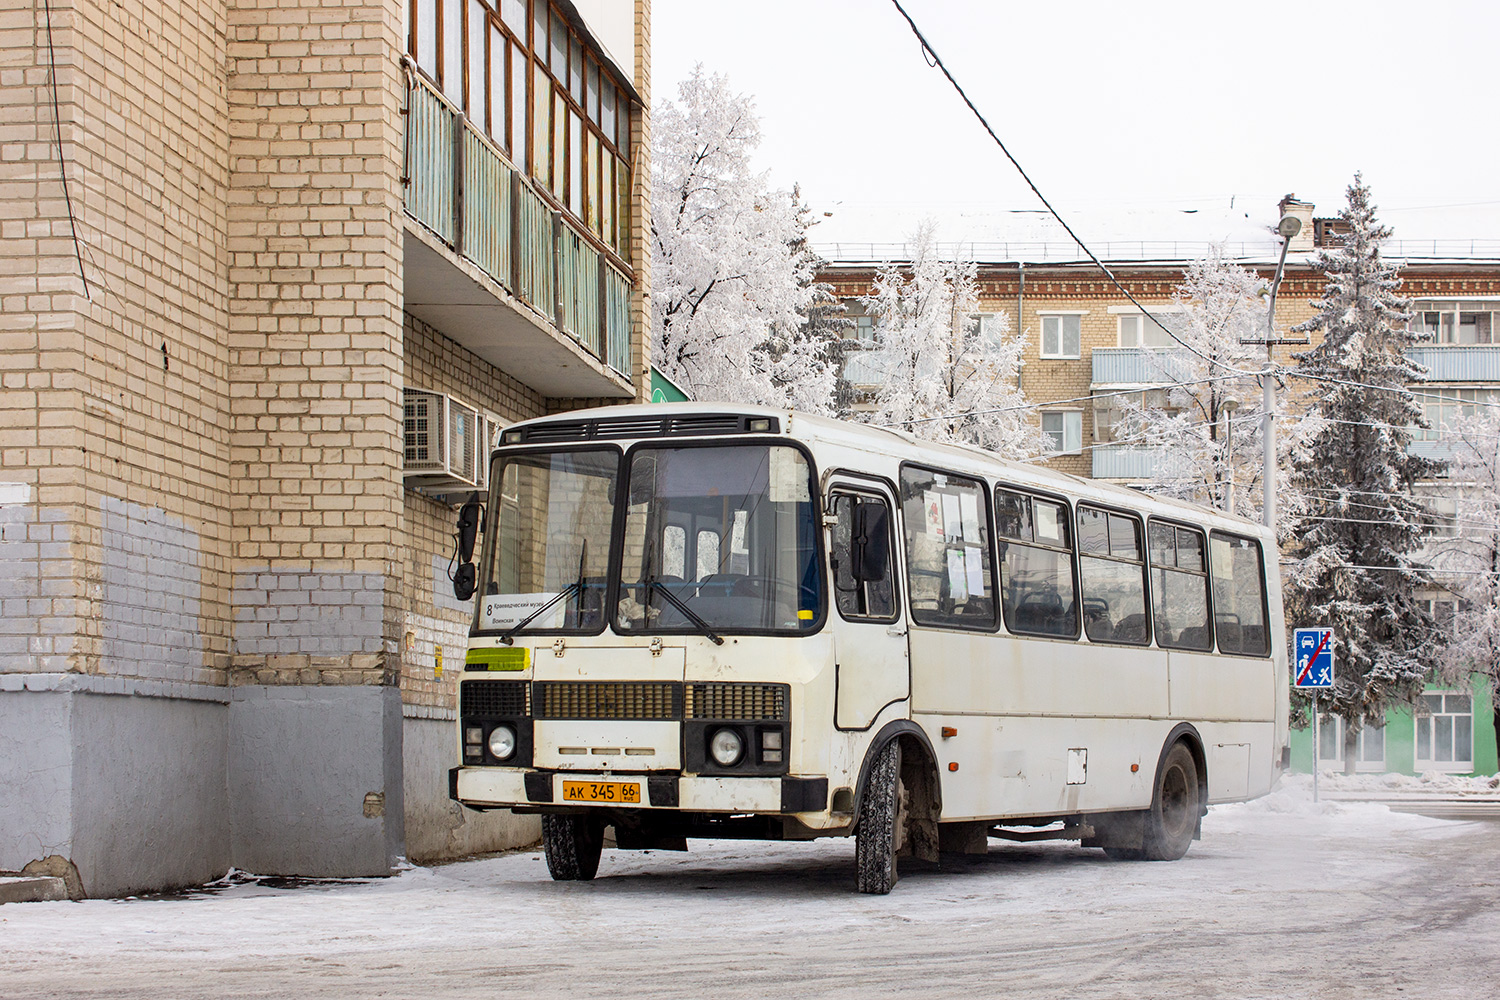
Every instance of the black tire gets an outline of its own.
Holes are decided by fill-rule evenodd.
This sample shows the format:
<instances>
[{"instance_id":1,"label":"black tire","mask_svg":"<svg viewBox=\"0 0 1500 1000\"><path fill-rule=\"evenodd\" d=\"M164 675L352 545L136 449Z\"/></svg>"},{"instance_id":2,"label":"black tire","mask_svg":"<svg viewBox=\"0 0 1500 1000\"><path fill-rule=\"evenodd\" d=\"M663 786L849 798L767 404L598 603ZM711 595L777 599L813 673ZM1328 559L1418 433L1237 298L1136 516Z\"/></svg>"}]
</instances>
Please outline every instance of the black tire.
<instances>
[{"instance_id":1,"label":"black tire","mask_svg":"<svg viewBox=\"0 0 1500 1000\"><path fill-rule=\"evenodd\" d=\"M857 890L866 894L889 894L897 879L896 854L900 759L899 743L892 741L877 754L870 769L855 830L856 840Z\"/></svg>"},{"instance_id":2,"label":"black tire","mask_svg":"<svg viewBox=\"0 0 1500 1000\"><path fill-rule=\"evenodd\" d=\"M543 815L542 824L544 852L551 877L557 881L592 880L596 875L602 852L603 840L603 824L589 817L568 815Z\"/></svg>"},{"instance_id":3,"label":"black tire","mask_svg":"<svg viewBox=\"0 0 1500 1000\"><path fill-rule=\"evenodd\" d=\"M1177 742L1169 751L1157 776L1152 805L1146 816L1141 856L1151 861L1173 861L1185 855L1193 839L1201 813L1202 803L1198 769L1192 753L1183 742Z\"/></svg>"}]
</instances>

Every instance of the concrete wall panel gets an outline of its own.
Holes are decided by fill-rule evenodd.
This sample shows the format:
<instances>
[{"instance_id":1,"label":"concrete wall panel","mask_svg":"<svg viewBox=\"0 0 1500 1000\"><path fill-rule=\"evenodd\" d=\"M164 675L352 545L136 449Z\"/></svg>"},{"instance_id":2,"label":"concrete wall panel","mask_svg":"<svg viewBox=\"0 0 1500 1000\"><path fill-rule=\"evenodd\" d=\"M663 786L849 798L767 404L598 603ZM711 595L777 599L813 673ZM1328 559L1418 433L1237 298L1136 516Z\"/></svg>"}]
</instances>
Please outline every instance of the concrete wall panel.
<instances>
[{"instance_id":1,"label":"concrete wall panel","mask_svg":"<svg viewBox=\"0 0 1500 1000\"><path fill-rule=\"evenodd\" d=\"M403 743L407 855L414 863L528 846L540 840L540 818L535 816L515 816L507 810L480 813L465 809L449 799L448 770L457 763L455 722L449 719L405 718Z\"/></svg>"},{"instance_id":2,"label":"concrete wall panel","mask_svg":"<svg viewBox=\"0 0 1500 1000\"><path fill-rule=\"evenodd\" d=\"M18 870L31 861L54 855L71 856L72 748L69 692L29 691L22 689L22 676L0 677L0 870Z\"/></svg>"},{"instance_id":3,"label":"concrete wall panel","mask_svg":"<svg viewBox=\"0 0 1500 1000\"><path fill-rule=\"evenodd\" d=\"M228 766L232 853L236 867L257 873L317 876L387 875L402 853L403 803L401 780L401 726L399 690L385 686L246 686L234 688L230 709Z\"/></svg>"},{"instance_id":4,"label":"concrete wall panel","mask_svg":"<svg viewBox=\"0 0 1500 1000\"><path fill-rule=\"evenodd\" d=\"M73 766L72 781L73 850L71 856L89 897L114 896L200 884L222 876L230 866L228 801L225 777L227 705L219 701L74 693L72 697Z\"/></svg>"}]
</instances>

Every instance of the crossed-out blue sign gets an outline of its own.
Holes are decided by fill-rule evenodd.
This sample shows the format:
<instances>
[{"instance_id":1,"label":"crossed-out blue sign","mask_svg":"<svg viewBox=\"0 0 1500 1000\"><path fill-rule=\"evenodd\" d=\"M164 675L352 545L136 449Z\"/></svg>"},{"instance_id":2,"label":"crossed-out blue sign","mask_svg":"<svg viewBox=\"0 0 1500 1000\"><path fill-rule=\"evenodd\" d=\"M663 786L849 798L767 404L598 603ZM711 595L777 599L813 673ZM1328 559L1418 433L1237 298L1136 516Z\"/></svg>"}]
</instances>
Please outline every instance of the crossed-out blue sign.
<instances>
[{"instance_id":1,"label":"crossed-out blue sign","mask_svg":"<svg viewBox=\"0 0 1500 1000\"><path fill-rule=\"evenodd\" d=\"M1331 688L1333 684L1333 673L1332 628L1304 628L1294 630L1294 645L1295 663L1294 686L1298 688Z\"/></svg>"}]
</instances>

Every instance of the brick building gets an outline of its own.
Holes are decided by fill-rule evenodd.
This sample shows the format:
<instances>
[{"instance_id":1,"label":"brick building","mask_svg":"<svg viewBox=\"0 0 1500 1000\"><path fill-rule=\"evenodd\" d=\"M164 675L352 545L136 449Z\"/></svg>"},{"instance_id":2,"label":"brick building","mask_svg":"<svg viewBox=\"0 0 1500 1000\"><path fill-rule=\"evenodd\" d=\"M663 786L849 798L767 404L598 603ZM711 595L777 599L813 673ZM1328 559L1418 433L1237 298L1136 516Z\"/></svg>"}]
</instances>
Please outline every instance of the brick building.
<instances>
[{"instance_id":1,"label":"brick building","mask_svg":"<svg viewBox=\"0 0 1500 1000\"><path fill-rule=\"evenodd\" d=\"M1121 392L1149 394L1165 385L1160 357L1176 349L1166 333L1149 322L1129 299L1059 231L1013 244L966 244L943 249L978 262L979 317L1002 316L1026 337L1019 383L1056 447L1043 464L1080 476L1142 486L1158 457L1149 449L1117 439L1118 407L1111 405ZM1432 430L1419 432L1414 448L1441 455L1440 425L1467 404L1500 400L1500 241L1396 241L1387 244L1386 256L1404 263L1402 294L1412 297L1415 322L1434 332L1435 341L1416 350L1431 374L1421 389ZM1497 766L1495 732L1489 723L1487 686L1476 682L1472 690L1430 692L1438 714L1419 718L1398 710L1383 729L1370 727L1359 739L1361 769L1491 771ZM1298 215L1304 225L1291 242L1274 325L1280 336L1315 313L1309 302L1323 293L1326 278L1313 266L1313 251L1339 238L1337 218L1314 218L1314 206L1289 196L1232 232L1225 251L1270 281L1282 246L1273 229L1282 213ZM1135 299L1166 321L1188 261L1209 251L1202 237L1169 242L1119 238L1092 246ZM818 247L830 262L819 275L845 304L853 321L843 337L873 343L873 323L861 302L883 262L903 260L901 244L841 244ZM845 351L847 379L857 400L866 366L854 344ZM1323 728L1324 760L1339 760L1343 737L1335 720ZM1310 736L1298 733L1297 760L1311 766ZM1298 385L1284 388L1280 404L1296 414ZM1144 219L1141 231L1170 227L1172 219ZM1439 610L1454 597L1440 590L1427 595ZM1286 364L1297 347L1278 346L1275 358ZM1450 740L1439 750L1439 724Z\"/></svg>"},{"instance_id":2,"label":"brick building","mask_svg":"<svg viewBox=\"0 0 1500 1000\"><path fill-rule=\"evenodd\" d=\"M463 813L447 800L446 769L455 757L452 694L465 645L470 606L454 601L447 575L456 500L483 481L483 443L496 424L591 403L647 396L649 0L194 0L178 5L52 1L0 14L0 764L0 871L38 862L72 876L76 892L110 895L202 882L234 867L266 873L386 874L399 857L436 858L534 840L534 820Z\"/></svg>"}]
</instances>

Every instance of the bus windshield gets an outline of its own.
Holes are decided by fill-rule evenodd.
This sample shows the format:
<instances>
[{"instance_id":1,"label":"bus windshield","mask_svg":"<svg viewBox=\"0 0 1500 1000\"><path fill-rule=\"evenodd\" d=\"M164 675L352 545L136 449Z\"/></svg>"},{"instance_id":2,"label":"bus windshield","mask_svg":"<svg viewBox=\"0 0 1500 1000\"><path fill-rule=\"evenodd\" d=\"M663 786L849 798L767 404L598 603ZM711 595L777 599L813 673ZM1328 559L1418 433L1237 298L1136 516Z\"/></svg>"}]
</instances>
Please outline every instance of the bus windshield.
<instances>
[{"instance_id":1,"label":"bus windshield","mask_svg":"<svg viewBox=\"0 0 1500 1000\"><path fill-rule=\"evenodd\" d=\"M604 598L620 453L612 448L595 450L519 455L501 459L491 530L495 537L484 569L482 594L478 609L478 629L556 629L581 632L601 630L604 622Z\"/></svg>"},{"instance_id":2,"label":"bus windshield","mask_svg":"<svg viewBox=\"0 0 1500 1000\"><path fill-rule=\"evenodd\" d=\"M710 447L641 447L631 452L628 492L615 627L622 632L686 631L712 635L713 630L803 632L818 627L823 599L818 569L810 464L798 449L782 445L748 444Z\"/></svg>"}]
</instances>

